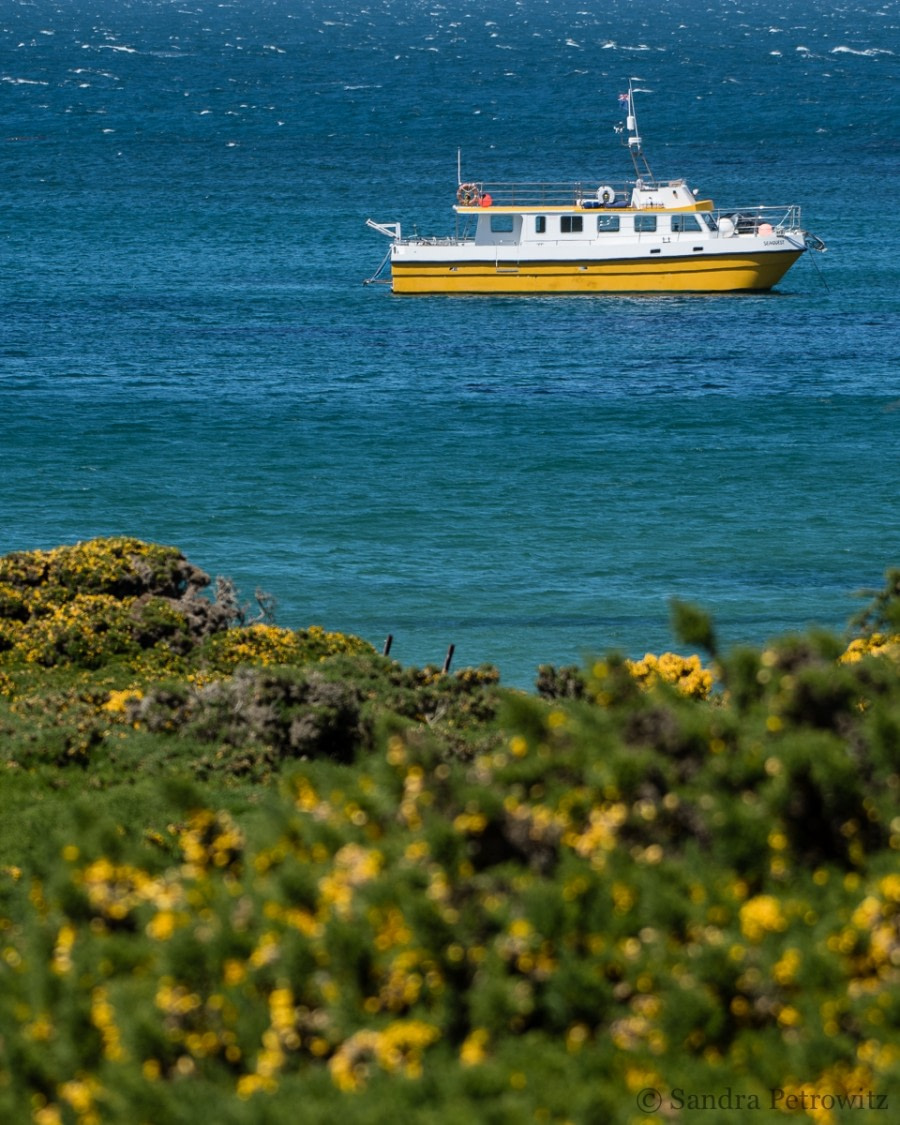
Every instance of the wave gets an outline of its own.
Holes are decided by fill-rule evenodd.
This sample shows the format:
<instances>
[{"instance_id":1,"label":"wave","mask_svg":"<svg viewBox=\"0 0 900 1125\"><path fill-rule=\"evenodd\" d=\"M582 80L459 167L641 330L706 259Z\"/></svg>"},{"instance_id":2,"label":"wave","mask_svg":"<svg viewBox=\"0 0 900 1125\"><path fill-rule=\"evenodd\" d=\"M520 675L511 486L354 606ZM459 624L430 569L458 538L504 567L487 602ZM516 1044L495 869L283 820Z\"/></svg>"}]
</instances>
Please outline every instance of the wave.
<instances>
[{"instance_id":1,"label":"wave","mask_svg":"<svg viewBox=\"0 0 900 1125\"><path fill-rule=\"evenodd\" d=\"M99 50L108 50L123 53L136 54L140 52L135 48L121 45L107 44L91 44L85 43L80 45L84 48Z\"/></svg>"},{"instance_id":2,"label":"wave","mask_svg":"<svg viewBox=\"0 0 900 1125\"><path fill-rule=\"evenodd\" d=\"M868 57L873 57L879 55L887 55L892 56L896 53L888 49L880 48L869 48L862 50L855 49L847 46L839 46L831 49L831 54L850 54L855 56Z\"/></svg>"},{"instance_id":3,"label":"wave","mask_svg":"<svg viewBox=\"0 0 900 1125\"><path fill-rule=\"evenodd\" d=\"M611 49L612 50L619 50L629 52L642 52L654 50L661 51L667 49L663 47L652 48L646 44L640 43L634 46L622 45L612 40L608 40L600 45L603 50Z\"/></svg>"}]
</instances>

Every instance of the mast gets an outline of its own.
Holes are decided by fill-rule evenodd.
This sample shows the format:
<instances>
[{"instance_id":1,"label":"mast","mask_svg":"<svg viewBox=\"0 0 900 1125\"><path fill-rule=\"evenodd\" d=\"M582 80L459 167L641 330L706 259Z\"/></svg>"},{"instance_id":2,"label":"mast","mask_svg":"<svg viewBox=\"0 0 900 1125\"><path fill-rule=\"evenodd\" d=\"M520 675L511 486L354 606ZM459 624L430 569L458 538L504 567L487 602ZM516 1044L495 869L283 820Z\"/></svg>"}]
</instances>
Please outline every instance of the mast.
<instances>
[{"instance_id":1,"label":"mast","mask_svg":"<svg viewBox=\"0 0 900 1125\"><path fill-rule=\"evenodd\" d=\"M642 148L642 142L639 134L634 104L633 80L629 79L627 95L619 95L619 103L627 110L626 127L628 134L627 143L635 170L636 176L639 180L645 178L650 181L654 180L653 174Z\"/></svg>"}]
</instances>

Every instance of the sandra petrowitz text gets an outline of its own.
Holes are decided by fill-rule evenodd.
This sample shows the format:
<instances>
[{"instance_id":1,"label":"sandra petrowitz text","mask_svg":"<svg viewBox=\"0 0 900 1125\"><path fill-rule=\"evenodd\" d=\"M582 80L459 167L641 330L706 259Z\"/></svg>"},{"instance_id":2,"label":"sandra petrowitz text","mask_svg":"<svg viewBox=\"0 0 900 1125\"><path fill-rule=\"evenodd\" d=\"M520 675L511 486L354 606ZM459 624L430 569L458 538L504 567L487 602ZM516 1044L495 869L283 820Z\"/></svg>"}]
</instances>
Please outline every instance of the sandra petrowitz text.
<instances>
[{"instance_id":1,"label":"sandra petrowitz text","mask_svg":"<svg viewBox=\"0 0 900 1125\"><path fill-rule=\"evenodd\" d=\"M786 1090L781 1088L771 1088L761 1093L743 1093L728 1087L715 1091L704 1091L674 1087L667 1094L651 1086L640 1091L636 1098L637 1108L643 1112L653 1112L665 1108L673 1110L691 1110L718 1109L742 1111L762 1110L779 1111L787 1114L821 1110L872 1110L885 1111L889 1108L887 1095L864 1089L835 1093Z\"/></svg>"}]
</instances>

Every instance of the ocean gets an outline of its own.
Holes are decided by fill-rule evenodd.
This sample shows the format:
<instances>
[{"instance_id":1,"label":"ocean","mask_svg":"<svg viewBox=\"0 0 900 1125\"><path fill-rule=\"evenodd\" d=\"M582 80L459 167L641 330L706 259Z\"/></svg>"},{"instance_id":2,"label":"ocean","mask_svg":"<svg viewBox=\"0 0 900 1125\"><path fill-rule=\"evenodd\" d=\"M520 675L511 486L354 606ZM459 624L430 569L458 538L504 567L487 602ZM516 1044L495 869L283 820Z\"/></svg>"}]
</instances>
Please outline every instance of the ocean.
<instances>
[{"instance_id":1,"label":"ocean","mask_svg":"<svg viewBox=\"0 0 900 1125\"><path fill-rule=\"evenodd\" d=\"M900 557L900 260L892 202L900 179L900 4L851 1L824 11L810 0L724 2L591 0L379 1L353 7L342 0L5 0L0 9L0 189L3 205L0 335L0 554L118 533L176 545L209 574L231 576L249 604L258 588L276 599L278 623L348 631L383 646L404 664L440 663L453 643L455 667L493 662L507 685L530 688L540 663L577 664L614 648L632 657L677 646L668 621L672 597L709 609L726 647L816 625L840 630ZM802 204L804 225L828 244L827 254L805 255L770 295L404 298L365 282L388 249L366 217L430 235L451 233L458 158L466 180L624 180L631 168L615 130L627 82L633 79L644 147L658 177L682 176L719 205Z\"/></svg>"}]
</instances>

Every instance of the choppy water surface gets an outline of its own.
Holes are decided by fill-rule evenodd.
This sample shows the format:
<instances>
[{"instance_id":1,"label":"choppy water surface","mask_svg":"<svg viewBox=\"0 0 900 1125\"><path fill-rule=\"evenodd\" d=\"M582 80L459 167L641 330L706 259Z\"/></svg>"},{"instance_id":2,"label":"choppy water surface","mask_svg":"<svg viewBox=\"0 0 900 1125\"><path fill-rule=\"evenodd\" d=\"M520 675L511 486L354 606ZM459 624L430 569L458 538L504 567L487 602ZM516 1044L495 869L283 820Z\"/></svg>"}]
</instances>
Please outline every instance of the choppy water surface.
<instances>
[{"instance_id":1,"label":"choppy water surface","mask_svg":"<svg viewBox=\"0 0 900 1125\"><path fill-rule=\"evenodd\" d=\"M8 3L0 17L4 298L0 344L0 552L119 532L180 545L197 565L275 594L281 623L352 630L379 645L389 632L404 663L439 662L452 642L458 663L497 662L506 682L528 686L539 662L571 662L613 646L632 654L671 645L667 602L676 595L712 608L726 641L755 640L814 621L840 627L858 606L853 594L900 560L897 511L900 386L897 267L890 207L898 172L899 4L821 14L811 3L653 4L545 2L434 4L380 0L361 11L323 3L39 3ZM773 294L734 297L402 298L360 283L376 269L387 244L363 224L367 216L436 234L450 232L458 148L467 177L483 179L625 178L630 168L615 134L618 92L634 76L645 147L658 176L681 175L720 204L802 203L806 225L829 243L829 253L801 260Z\"/></svg>"}]
</instances>

